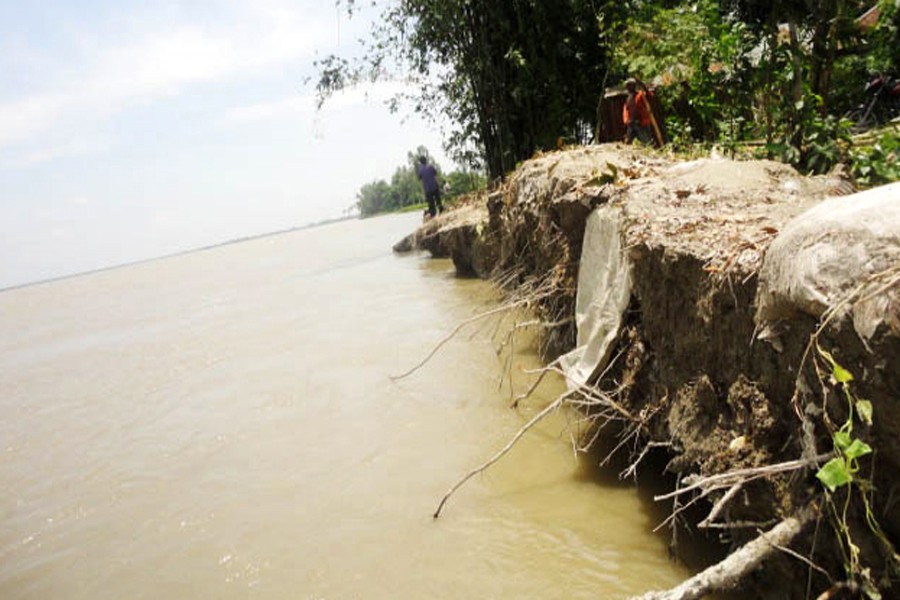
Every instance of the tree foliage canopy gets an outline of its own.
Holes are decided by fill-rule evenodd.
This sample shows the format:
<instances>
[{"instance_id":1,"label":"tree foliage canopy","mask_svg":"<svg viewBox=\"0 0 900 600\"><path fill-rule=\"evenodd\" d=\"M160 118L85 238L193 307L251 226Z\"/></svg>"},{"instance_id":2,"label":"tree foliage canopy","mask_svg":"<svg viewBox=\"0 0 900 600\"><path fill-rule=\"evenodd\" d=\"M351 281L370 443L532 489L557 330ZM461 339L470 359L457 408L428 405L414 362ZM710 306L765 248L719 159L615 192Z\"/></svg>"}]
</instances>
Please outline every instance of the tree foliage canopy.
<instances>
[{"instance_id":1,"label":"tree foliage canopy","mask_svg":"<svg viewBox=\"0 0 900 600\"><path fill-rule=\"evenodd\" d=\"M520 160L530 157L536 149L555 147L561 137L570 141L587 142L592 131L598 92L604 79L608 60L598 23L614 4L598 0L398 0L387 3L362 60L352 63L333 55L318 62L320 77L317 88L321 99L353 82L387 77L392 65L418 90L413 100L416 111L449 123L448 148L455 159L463 163L484 166L491 177L498 177L513 169Z\"/></svg>"},{"instance_id":2,"label":"tree foliage canopy","mask_svg":"<svg viewBox=\"0 0 900 600\"><path fill-rule=\"evenodd\" d=\"M318 61L320 102L337 90L361 81L395 77L411 83L413 109L449 125L445 137L451 156L460 163L482 166L491 178L501 177L537 150L555 148L562 142L589 142L603 89L635 74L656 85L666 116L666 126L676 144L702 142L732 146L744 140L764 140L764 154L790 162L803 170L821 172L845 157L850 125L841 118L867 100L862 94L866 81L875 74L900 75L900 13L896 0L576 0L387 0L380 4L381 16L359 60L330 56ZM864 24L859 17L874 7L873 18ZM342 5L352 13L354 1L343 0Z\"/></svg>"}]
</instances>

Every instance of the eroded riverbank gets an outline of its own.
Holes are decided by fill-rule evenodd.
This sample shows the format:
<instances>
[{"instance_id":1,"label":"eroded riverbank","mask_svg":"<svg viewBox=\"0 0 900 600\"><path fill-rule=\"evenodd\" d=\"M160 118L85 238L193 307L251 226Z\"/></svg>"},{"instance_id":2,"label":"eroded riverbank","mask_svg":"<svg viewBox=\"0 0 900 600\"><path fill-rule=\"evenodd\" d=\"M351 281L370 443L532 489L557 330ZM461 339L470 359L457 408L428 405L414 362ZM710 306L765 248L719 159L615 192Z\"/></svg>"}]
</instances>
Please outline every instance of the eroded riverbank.
<instances>
[{"instance_id":1,"label":"eroded riverbank","mask_svg":"<svg viewBox=\"0 0 900 600\"><path fill-rule=\"evenodd\" d=\"M804 178L785 165L764 161L703 160L679 163L612 144L553 153L525 162L500 189L426 225L398 246L419 247L453 259L460 273L493 278L515 298L529 298L545 324L544 354L567 370L573 387L588 384L575 398L589 397L588 410L632 442L624 446L629 462L640 463L647 451L666 454L666 470L679 476L672 512L688 501L707 508L696 521L734 548L794 515L803 514L800 530L811 516L830 536L797 535L799 552L815 562L798 570L795 557L768 549L763 587L774 578L785 583L766 597L806 597L808 585L822 593L839 581L851 588L880 585L888 589L896 558L890 539L898 531L897 506L890 493L897 474L895 395L900 387L900 303L898 295L900 248L895 187L882 194L887 204L857 222L846 216L821 229L821 239L832 239L824 274L804 272L806 279L785 294L772 287L777 278L759 279L770 246L793 220L830 196L852 192L852 186L837 177ZM857 450L874 447L878 470L867 456L861 465L844 453L851 441L837 436L856 421ZM851 476L833 489L834 479L817 480L816 473L837 457ZM859 277L834 283L846 247ZM812 303L799 291L818 286ZM792 272L790 252L785 265L771 272ZM853 497L844 515L834 507ZM754 577L745 573L736 578L751 586ZM850 393L845 372L856 374ZM586 272L584 248L593 252ZM873 314L872 326L860 325Z\"/></svg>"}]
</instances>

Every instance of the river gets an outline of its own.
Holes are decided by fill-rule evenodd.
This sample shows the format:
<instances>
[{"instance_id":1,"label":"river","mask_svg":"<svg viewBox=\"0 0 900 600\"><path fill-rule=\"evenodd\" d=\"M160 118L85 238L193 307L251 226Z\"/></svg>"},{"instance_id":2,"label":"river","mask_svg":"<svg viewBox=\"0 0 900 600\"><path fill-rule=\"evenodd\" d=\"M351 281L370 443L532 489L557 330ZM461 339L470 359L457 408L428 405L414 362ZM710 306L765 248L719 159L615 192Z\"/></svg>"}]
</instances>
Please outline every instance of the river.
<instances>
[{"instance_id":1,"label":"river","mask_svg":"<svg viewBox=\"0 0 900 600\"><path fill-rule=\"evenodd\" d=\"M0 598L13 599L230 598L302 599L475 598L615 598L676 583L691 573L667 557L665 539L650 532L661 516L630 486L599 475L591 460L574 458L566 427L574 415L559 414L528 434L510 454L451 498L440 520L430 518L440 498L455 480L487 458L561 390L559 380L548 381L517 411L508 409L510 390L497 388L502 369L488 325L458 334L424 368L397 382L388 377L415 364L460 321L496 305L499 296L487 282L455 278L450 261L391 254L390 245L417 226L418 214L343 222L261 238L0 293ZM519 350L512 367L518 390L527 382L522 370L539 366L532 349Z\"/></svg>"}]
</instances>

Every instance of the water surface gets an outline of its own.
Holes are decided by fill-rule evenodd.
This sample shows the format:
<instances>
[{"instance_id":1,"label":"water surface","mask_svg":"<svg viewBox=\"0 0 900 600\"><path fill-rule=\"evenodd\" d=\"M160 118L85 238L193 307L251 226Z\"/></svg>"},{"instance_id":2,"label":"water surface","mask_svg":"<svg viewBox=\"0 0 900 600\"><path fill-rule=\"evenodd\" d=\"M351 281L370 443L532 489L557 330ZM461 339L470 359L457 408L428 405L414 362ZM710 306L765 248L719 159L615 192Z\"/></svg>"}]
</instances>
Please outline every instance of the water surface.
<instances>
[{"instance_id":1,"label":"water surface","mask_svg":"<svg viewBox=\"0 0 900 600\"><path fill-rule=\"evenodd\" d=\"M0 597L5 599L236 598L348 599L353 598L612 598L672 585L690 573L667 559L664 539L649 533L656 521L631 487L600 483L593 468L574 459L562 414L528 435L507 458L458 492L437 522L430 517L440 497L457 478L489 456L560 391L560 381L549 381L519 412L507 409L510 391L497 389L502 368L488 327L458 335L424 368L398 383L388 377L414 364L460 321L495 305L498 297L487 282L455 278L450 262L391 255L389 246L416 225L418 214L337 224L268 237L123 268L0 293L0 557ZM523 349L513 360L516 386L527 384L521 370L539 366L531 350Z\"/></svg>"}]
</instances>

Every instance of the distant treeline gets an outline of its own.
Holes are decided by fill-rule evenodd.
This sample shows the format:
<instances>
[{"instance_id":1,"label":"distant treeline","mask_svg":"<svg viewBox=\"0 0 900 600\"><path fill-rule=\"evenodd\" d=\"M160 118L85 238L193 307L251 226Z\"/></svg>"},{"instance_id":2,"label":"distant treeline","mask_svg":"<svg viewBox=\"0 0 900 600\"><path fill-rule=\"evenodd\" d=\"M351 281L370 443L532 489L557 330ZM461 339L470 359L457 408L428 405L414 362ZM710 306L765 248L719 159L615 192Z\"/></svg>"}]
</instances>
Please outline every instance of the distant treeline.
<instances>
[{"instance_id":1,"label":"distant treeline","mask_svg":"<svg viewBox=\"0 0 900 600\"><path fill-rule=\"evenodd\" d=\"M457 197L485 186L486 178L478 171L460 170L444 173L425 147L420 146L416 151L408 153L406 164L397 167L389 182L383 179L370 182L362 186L357 195L357 204L360 215L364 217L376 214L395 211L425 202L424 192L416 173L419 156L425 156L438 172L438 178L443 188L444 202L451 201Z\"/></svg>"}]
</instances>

